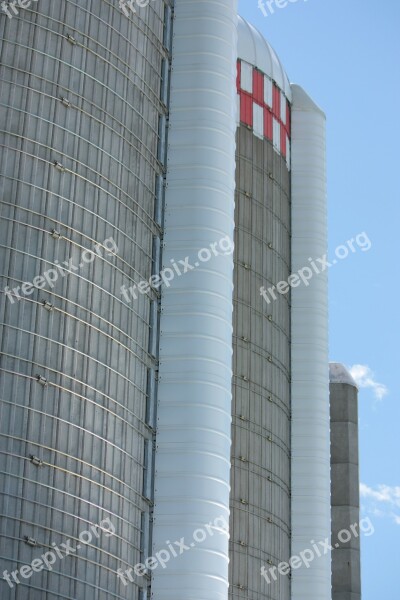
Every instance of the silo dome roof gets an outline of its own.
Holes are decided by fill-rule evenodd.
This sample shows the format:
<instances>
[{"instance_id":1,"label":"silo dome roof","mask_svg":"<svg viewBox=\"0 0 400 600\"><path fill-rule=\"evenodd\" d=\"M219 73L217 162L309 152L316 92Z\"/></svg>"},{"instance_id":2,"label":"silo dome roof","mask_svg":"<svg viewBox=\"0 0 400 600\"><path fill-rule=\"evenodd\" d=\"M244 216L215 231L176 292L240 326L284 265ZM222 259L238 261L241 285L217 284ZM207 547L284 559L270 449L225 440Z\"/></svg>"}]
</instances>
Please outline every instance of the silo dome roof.
<instances>
[{"instance_id":1,"label":"silo dome roof","mask_svg":"<svg viewBox=\"0 0 400 600\"><path fill-rule=\"evenodd\" d=\"M329 365L330 377L330 383L342 383L350 385L357 387L357 385L352 376L344 365L340 363L331 362Z\"/></svg>"},{"instance_id":2,"label":"silo dome roof","mask_svg":"<svg viewBox=\"0 0 400 600\"><path fill-rule=\"evenodd\" d=\"M291 101L291 90L289 80L281 62L273 49L259 31L241 17L239 15L238 24L238 58L247 62L256 67L275 81L278 86L285 94L287 98Z\"/></svg>"}]
</instances>

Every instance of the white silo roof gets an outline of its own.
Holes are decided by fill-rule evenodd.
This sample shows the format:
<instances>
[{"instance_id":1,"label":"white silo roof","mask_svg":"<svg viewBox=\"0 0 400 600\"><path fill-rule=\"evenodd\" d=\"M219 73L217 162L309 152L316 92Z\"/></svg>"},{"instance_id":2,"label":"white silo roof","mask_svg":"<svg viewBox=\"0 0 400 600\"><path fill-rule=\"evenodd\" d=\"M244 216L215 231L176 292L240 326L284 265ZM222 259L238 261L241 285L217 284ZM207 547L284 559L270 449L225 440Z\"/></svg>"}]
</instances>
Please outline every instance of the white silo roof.
<instances>
[{"instance_id":1,"label":"white silo roof","mask_svg":"<svg viewBox=\"0 0 400 600\"><path fill-rule=\"evenodd\" d=\"M285 94L287 98L291 101L291 89L289 80L281 62L273 49L259 31L241 17L239 15L238 26L238 58L247 62L256 67L275 81L278 86Z\"/></svg>"}]
</instances>

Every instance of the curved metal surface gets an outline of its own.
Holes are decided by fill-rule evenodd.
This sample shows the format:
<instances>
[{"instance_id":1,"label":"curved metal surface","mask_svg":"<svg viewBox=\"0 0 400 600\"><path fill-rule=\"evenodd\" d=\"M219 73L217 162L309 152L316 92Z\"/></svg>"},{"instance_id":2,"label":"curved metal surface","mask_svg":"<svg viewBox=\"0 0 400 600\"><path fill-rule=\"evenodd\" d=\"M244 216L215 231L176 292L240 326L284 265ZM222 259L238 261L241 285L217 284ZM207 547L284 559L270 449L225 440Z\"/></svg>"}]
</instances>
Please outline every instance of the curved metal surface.
<instances>
[{"instance_id":1,"label":"curved metal surface","mask_svg":"<svg viewBox=\"0 0 400 600\"><path fill-rule=\"evenodd\" d=\"M152 595L156 600L199 599L227 600L228 594L228 535L218 518L229 519L229 501L232 347L232 286L233 257L218 255L163 287L161 303L160 350L155 488L153 555L168 548L168 543L184 539L190 548L169 561L167 567L154 569L152 577ZM163 246L163 267L191 255L193 263L198 252L227 236L233 241L235 148L236 2L231 0L197 1L176 0L172 58L171 100L165 209L165 234ZM211 527L202 543L195 540L197 530L207 526Z\"/></svg>"},{"instance_id":2,"label":"curved metal surface","mask_svg":"<svg viewBox=\"0 0 400 600\"><path fill-rule=\"evenodd\" d=\"M259 69L275 81L280 89L283 90L289 101L291 101L292 93L289 80L285 70L278 56L265 38L255 27L239 16L238 25L238 58L243 60Z\"/></svg>"},{"instance_id":3,"label":"curved metal surface","mask_svg":"<svg viewBox=\"0 0 400 600\"><path fill-rule=\"evenodd\" d=\"M87 5L69 0L57 4L49 0L41 0L11 18L0 15L0 179L0 431L0 561L9 572L27 565L46 551L69 540L74 549L80 534L109 516L116 533L111 537L101 536L72 554L10 588L4 580L0 580L0 597L5 600L79 599L96 600L137 598L140 589L147 590L148 580L142 576L124 588L115 571L137 564L146 557L151 496L149 458L152 445L151 402L156 398L149 383L157 363L149 345L158 332L151 309L157 298L155 292L126 301L119 288L148 279L154 270L153 242L161 233L154 214L157 176L162 177L163 165L158 161L160 117L167 109L161 93L162 67L169 55L165 44L165 2L152 2L127 18L117 2L93 2ZM53 283L16 299L4 292L31 280L71 258L73 266ZM83 253L98 245L99 251L92 263L81 266ZM107 252L106 239L113 239L117 252ZM37 547L25 543L27 537L36 540Z\"/></svg>"},{"instance_id":4,"label":"curved metal surface","mask_svg":"<svg viewBox=\"0 0 400 600\"><path fill-rule=\"evenodd\" d=\"M326 271L312 277L308 286L300 285L292 290L292 535L292 554L296 555L310 548L311 539L318 543L330 538L331 531L330 514L330 430L329 407L328 330L328 280ZM293 84L292 127L292 272L296 274L300 270L309 266L309 258L315 259L324 257L327 252L326 152L325 129L325 115L299 86ZM311 563L309 568L294 569L292 573L292 600L309 600L314 597L320 600L331 600L331 557L328 553Z\"/></svg>"},{"instance_id":5,"label":"curved metal surface","mask_svg":"<svg viewBox=\"0 0 400 600\"><path fill-rule=\"evenodd\" d=\"M229 597L233 600L255 599L290 600L290 579L280 576L277 581L268 583L260 574L260 567L271 568L289 560L291 543L290 490L290 297L281 295L268 304L260 294L260 287L268 288L289 278L291 261L290 242L290 175L285 160L275 152L271 141L259 139L245 126L241 125L237 132L237 180L235 226L234 321L234 356L231 501L230 584Z\"/></svg>"},{"instance_id":6,"label":"curved metal surface","mask_svg":"<svg viewBox=\"0 0 400 600\"><path fill-rule=\"evenodd\" d=\"M348 384L357 388L357 384L348 370L343 364L331 362L329 365L329 379L331 384L338 383Z\"/></svg>"}]
</instances>

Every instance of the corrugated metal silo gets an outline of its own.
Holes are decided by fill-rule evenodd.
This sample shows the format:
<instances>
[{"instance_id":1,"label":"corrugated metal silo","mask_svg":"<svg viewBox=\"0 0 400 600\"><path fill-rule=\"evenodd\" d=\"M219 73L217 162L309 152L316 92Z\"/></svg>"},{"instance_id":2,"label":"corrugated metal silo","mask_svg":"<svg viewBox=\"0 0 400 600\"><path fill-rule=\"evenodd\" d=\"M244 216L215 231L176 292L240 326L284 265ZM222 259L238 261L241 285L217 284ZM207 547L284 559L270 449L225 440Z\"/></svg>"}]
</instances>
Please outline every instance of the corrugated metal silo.
<instances>
[{"instance_id":1,"label":"corrugated metal silo","mask_svg":"<svg viewBox=\"0 0 400 600\"><path fill-rule=\"evenodd\" d=\"M88 2L40 0L11 18L0 15L0 173L1 177L0 210L0 411L0 506L1 524L0 557L5 569L13 571L68 539L76 549L79 533L109 517L116 535L99 537L48 569L41 569L12 589L1 580L0 598L22 600L139 598L139 588L147 589L147 579L141 577L127 588L117 579L116 569L135 565L147 553L152 490L151 475L154 417L153 407L157 344L158 291L124 295L120 289L149 278L156 269L160 235L167 103L168 51L171 12L166 1L152 2L126 15L116 2ZM18 299L8 291L52 270L49 282L35 281L38 287L26 286Z\"/></svg>"},{"instance_id":2,"label":"corrugated metal silo","mask_svg":"<svg viewBox=\"0 0 400 600\"><path fill-rule=\"evenodd\" d=\"M260 287L269 288L289 278L291 265L290 240L291 222L290 199L290 86L282 65L270 46L256 29L240 18L238 48L238 113L236 186L234 302L234 358L232 448L232 458L230 598L243 600L249 598L259 599L290 600L290 579L279 574L276 581L271 577L269 582L259 574L261 567L268 569L290 559L290 295L279 295L266 301L260 294Z\"/></svg>"}]
</instances>

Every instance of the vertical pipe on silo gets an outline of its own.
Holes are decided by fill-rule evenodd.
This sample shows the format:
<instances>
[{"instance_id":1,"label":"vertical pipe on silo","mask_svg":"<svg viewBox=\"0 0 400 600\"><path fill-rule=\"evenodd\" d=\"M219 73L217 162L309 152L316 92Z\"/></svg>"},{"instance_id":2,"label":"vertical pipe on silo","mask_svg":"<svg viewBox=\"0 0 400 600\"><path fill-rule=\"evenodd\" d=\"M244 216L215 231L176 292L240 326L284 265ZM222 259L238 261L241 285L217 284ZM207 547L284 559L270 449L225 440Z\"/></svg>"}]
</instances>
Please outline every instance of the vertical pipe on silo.
<instances>
[{"instance_id":1,"label":"vertical pipe on silo","mask_svg":"<svg viewBox=\"0 0 400 600\"><path fill-rule=\"evenodd\" d=\"M312 541L318 543L330 538L331 531L330 514L330 434L329 411L328 340L328 279L326 270L317 275L314 271L310 280L292 289L292 540L292 556L312 548ZM292 130L292 270L294 274L303 269L304 279L311 276L312 268L309 259L322 258L327 252L326 159L325 116L299 85L293 85ZM303 567L292 570L292 600L327 600L331 598L331 557L329 553L311 560L309 568Z\"/></svg>"},{"instance_id":2,"label":"vertical pipe on silo","mask_svg":"<svg viewBox=\"0 0 400 600\"><path fill-rule=\"evenodd\" d=\"M163 251L163 269L172 268L172 262L190 257L190 265L200 264L162 287L160 337L153 543L153 556L170 556L164 565L152 566L152 597L158 600L190 600L201 599L226 600L228 596L228 535L223 525L229 521L231 415L233 254L215 256L204 262L199 261L196 253L227 236L232 240L234 225L236 73L237 31L236 2L231 0L175 0L166 188ZM185 548L173 544L179 541L185 544Z\"/></svg>"}]
</instances>

